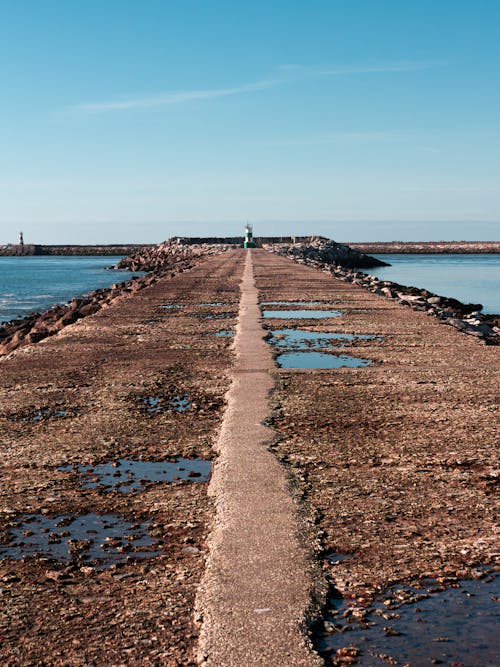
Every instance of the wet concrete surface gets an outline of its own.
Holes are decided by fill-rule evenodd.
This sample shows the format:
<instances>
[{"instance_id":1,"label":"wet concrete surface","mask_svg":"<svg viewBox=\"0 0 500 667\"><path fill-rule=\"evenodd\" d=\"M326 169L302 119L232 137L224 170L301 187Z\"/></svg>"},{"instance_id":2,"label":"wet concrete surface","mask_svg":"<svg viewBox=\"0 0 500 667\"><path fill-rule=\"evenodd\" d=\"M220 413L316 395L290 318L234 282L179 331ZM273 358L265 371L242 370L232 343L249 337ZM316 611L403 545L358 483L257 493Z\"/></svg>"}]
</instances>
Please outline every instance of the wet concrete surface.
<instances>
[{"instance_id":1,"label":"wet concrete surface","mask_svg":"<svg viewBox=\"0 0 500 667\"><path fill-rule=\"evenodd\" d=\"M348 368L359 368L368 366L371 362L370 360L342 354L326 353L315 351L300 351L298 352L287 352L277 355L275 360L280 368L293 369L325 369Z\"/></svg>"},{"instance_id":2,"label":"wet concrete surface","mask_svg":"<svg viewBox=\"0 0 500 667\"><path fill-rule=\"evenodd\" d=\"M274 347L279 350L291 350L304 351L314 349L324 349L333 346L347 346L359 341L379 341L383 339L379 336L369 335L311 331L300 329L292 329L286 328L282 329L271 330L268 342Z\"/></svg>"},{"instance_id":3,"label":"wet concrete surface","mask_svg":"<svg viewBox=\"0 0 500 667\"><path fill-rule=\"evenodd\" d=\"M194 597L203 570L212 506L203 477L189 477L190 471L177 471L180 480L169 483L139 481L149 476L136 468L123 487L140 486L125 494L106 485L112 481L103 469L105 484L87 487L75 473L109 461L153 461L203 459L205 467L213 456L212 445L221 417L227 385L226 370L232 366L232 351L213 335L221 328L217 321L193 318L199 304L222 300L237 309L243 252L215 255L170 278L165 278L139 292L124 295L99 312L63 329L59 334L0 360L0 427L2 446L0 465L0 543L3 549L21 540L37 542L26 549L35 553L52 532L50 548L64 551L61 561L49 555L18 558L22 552L0 555L0 590L2 610L0 617L0 663L7 665L90 665L127 664L148 667L159 665L194 665L198 628L193 618ZM162 398L152 409L176 396L189 396L190 408L183 413L170 408L148 414L149 400L140 407L138 397ZM77 549L93 538L95 544L66 560L69 536L60 536L66 528L51 525L54 519L77 516L69 527ZM106 541L88 534L79 517L110 517L111 526L105 529L101 518L95 528ZM141 526L140 532L148 544L132 539L134 526ZM9 534L9 528L19 521L19 533L31 530L33 535ZM30 515L40 516L40 522L22 523ZM183 303L182 307L162 310L159 306ZM58 470L62 463L75 472ZM42 420L29 421L40 412Z\"/></svg>"},{"instance_id":4,"label":"wet concrete surface","mask_svg":"<svg viewBox=\"0 0 500 667\"><path fill-rule=\"evenodd\" d=\"M215 334L214 335L218 337L233 337L234 335L234 331L230 330L220 330L222 331L215 332Z\"/></svg>"},{"instance_id":5,"label":"wet concrete surface","mask_svg":"<svg viewBox=\"0 0 500 667\"><path fill-rule=\"evenodd\" d=\"M190 398L188 394L183 395L174 395L170 397L158 396L147 396L139 397L137 400L141 408L143 408L149 415L155 415L161 412L172 412L183 413L190 409L191 405Z\"/></svg>"},{"instance_id":6,"label":"wet concrete surface","mask_svg":"<svg viewBox=\"0 0 500 667\"><path fill-rule=\"evenodd\" d=\"M268 319L318 319L339 317L343 314L338 310L326 310L305 309L289 310L285 309L281 310L271 310L263 309L262 314L263 318Z\"/></svg>"},{"instance_id":7,"label":"wet concrete surface","mask_svg":"<svg viewBox=\"0 0 500 667\"><path fill-rule=\"evenodd\" d=\"M314 515L323 553L333 556L322 560L324 575L339 598L325 607L324 622L332 610L354 608L359 618L363 618L379 595L395 584L399 589L430 578L446 590L435 598L435 611L429 611L429 618L437 618L435 637L428 640L435 653L423 652L418 628L434 626L420 622L386 638L384 629L398 619L386 619L372 632L383 640L399 642L397 663L389 647L373 640L373 652L387 656L381 659L364 651L371 643L356 642L371 630L348 630L330 633L335 649L324 656L327 664L396 664L418 666L447 660L449 665L490 664L498 643L491 633L491 611L497 595L487 584L473 597L461 592L457 600L476 606L468 611L462 610L474 631L462 641L447 628L450 642L434 642L446 630L437 628L440 621L446 622L447 608L462 609L452 601L458 581L466 592L480 565L496 567L500 550L497 535L497 433L499 358L495 349L469 339L421 313L407 311L398 304L291 261L259 254L255 258L256 281L262 301L335 302L342 314L334 320L335 332L376 336L383 338L356 342L354 352L374 361L369 367L319 370L278 369L280 383L273 395L274 412L271 422L278 436L273 451L287 465L304 502L304 511ZM320 321L306 325L321 336L333 326ZM410 617L425 618L413 605ZM324 632L318 633L316 646L323 646Z\"/></svg>"},{"instance_id":8,"label":"wet concrete surface","mask_svg":"<svg viewBox=\"0 0 500 667\"><path fill-rule=\"evenodd\" d=\"M21 515L8 530L6 543L0 544L0 558L22 559L28 557L43 557L60 562L79 561L99 567L105 567L114 564L142 558L152 558L162 553L157 541L148 534L148 524L140 523L131 523L115 515L89 513L84 515L76 515L49 517L35 514Z\"/></svg>"},{"instance_id":9,"label":"wet concrete surface","mask_svg":"<svg viewBox=\"0 0 500 667\"><path fill-rule=\"evenodd\" d=\"M156 461L142 461L126 459L92 465L69 465L58 467L60 471L72 472L78 475L80 482L84 488L91 488L102 487L110 489L117 489L123 493L131 493L140 491L147 483L188 481L193 482L207 482L210 477L212 465L210 461L199 459L188 459L180 458L176 460Z\"/></svg>"},{"instance_id":10,"label":"wet concrete surface","mask_svg":"<svg viewBox=\"0 0 500 667\"><path fill-rule=\"evenodd\" d=\"M480 579L457 581L450 589L430 581L421 587L393 586L377 597L369 610L350 604L339 595L331 597L323 629L317 645L325 656L338 656L346 647L353 647L359 651L355 664L367 667L374 665L393 664L419 666L441 664L456 667L497 667L500 659L500 646L498 642L498 626L500 618L500 578L497 573L487 573L479 571Z\"/></svg>"}]
</instances>

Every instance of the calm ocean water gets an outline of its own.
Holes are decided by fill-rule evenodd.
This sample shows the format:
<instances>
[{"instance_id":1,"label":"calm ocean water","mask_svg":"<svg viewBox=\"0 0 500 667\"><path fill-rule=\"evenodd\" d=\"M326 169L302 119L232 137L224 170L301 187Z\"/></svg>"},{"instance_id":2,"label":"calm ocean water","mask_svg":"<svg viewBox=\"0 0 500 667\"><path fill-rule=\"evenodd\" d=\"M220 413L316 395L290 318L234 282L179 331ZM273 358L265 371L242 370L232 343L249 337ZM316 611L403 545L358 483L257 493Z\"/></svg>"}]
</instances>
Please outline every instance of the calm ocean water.
<instances>
[{"instance_id":1,"label":"calm ocean water","mask_svg":"<svg viewBox=\"0 0 500 667\"><path fill-rule=\"evenodd\" d=\"M126 271L106 270L107 267L115 264L122 258L113 256L88 256L84 257L72 256L27 256L23 257L0 257L0 322L24 316L34 311L41 312L55 304L63 303L76 296L86 294L97 288L108 287L114 283L121 282L137 274Z\"/></svg>"},{"instance_id":2,"label":"calm ocean water","mask_svg":"<svg viewBox=\"0 0 500 667\"><path fill-rule=\"evenodd\" d=\"M391 267L377 267L365 271L382 279L427 289L439 295L452 297L464 302L483 304L483 313L500 313L500 255L468 254L447 255L425 254L386 254L374 256L391 264Z\"/></svg>"},{"instance_id":3,"label":"calm ocean water","mask_svg":"<svg viewBox=\"0 0 500 667\"><path fill-rule=\"evenodd\" d=\"M102 256L84 257L54 257L0 257L0 322L23 316L34 311L40 312L55 304L64 302L98 288L126 280L135 274L125 271L111 271L104 268L118 262L121 257ZM375 268L366 271L380 278L424 288L441 295L454 297L462 301L483 304L485 313L500 313L500 255L425 255L396 254L377 256L391 263L390 267Z\"/></svg>"}]
</instances>

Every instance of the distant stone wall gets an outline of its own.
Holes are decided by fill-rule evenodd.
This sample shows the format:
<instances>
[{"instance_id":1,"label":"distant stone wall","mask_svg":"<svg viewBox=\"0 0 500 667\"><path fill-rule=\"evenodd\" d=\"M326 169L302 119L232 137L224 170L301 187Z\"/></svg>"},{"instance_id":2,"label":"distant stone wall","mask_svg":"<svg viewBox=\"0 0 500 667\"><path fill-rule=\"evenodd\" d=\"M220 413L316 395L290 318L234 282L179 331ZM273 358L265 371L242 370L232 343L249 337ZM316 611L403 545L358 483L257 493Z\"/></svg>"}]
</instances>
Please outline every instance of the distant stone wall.
<instances>
[{"instance_id":1,"label":"distant stone wall","mask_svg":"<svg viewBox=\"0 0 500 667\"><path fill-rule=\"evenodd\" d=\"M176 241L186 245L215 244L238 245L243 246L244 240L244 236L238 236L236 237L174 237L170 240L174 242ZM260 247L264 244L283 243L300 243L309 242L315 239L319 239L324 237L312 236L278 236L270 237L256 236L252 238L256 245Z\"/></svg>"},{"instance_id":2,"label":"distant stone wall","mask_svg":"<svg viewBox=\"0 0 500 667\"><path fill-rule=\"evenodd\" d=\"M94 245L46 245L26 244L22 246L19 244L9 244L0 247L0 256L83 256L112 256L129 255L154 246L153 244L132 244Z\"/></svg>"},{"instance_id":3,"label":"distant stone wall","mask_svg":"<svg viewBox=\"0 0 500 667\"><path fill-rule=\"evenodd\" d=\"M471 242L467 241L435 242L395 242L378 242L348 243L349 246L364 253L383 254L387 253L396 254L486 254L500 253L500 242L489 242L483 241Z\"/></svg>"}]
</instances>

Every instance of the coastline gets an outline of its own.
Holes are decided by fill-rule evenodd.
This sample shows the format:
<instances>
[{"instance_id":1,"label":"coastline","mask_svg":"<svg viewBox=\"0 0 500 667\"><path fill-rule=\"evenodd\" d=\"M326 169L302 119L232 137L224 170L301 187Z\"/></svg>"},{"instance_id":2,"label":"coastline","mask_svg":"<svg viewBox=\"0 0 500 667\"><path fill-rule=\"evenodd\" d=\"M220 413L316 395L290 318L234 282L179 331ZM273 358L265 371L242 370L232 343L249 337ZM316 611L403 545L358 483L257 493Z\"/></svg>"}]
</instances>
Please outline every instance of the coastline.
<instances>
[{"instance_id":1,"label":"coastline","mask_svg":"<svg viewBox=\"0 0 500 667\"><path fill-rule=\"evenodd\" d=\"M202 257L226 252L235 245L209 242L197 244L175 238L153 247L147 246L121 260L114 268L146 272L145 276L132 278L115 284L108 288L100 288L90 292L87 296L74 298L66 304L56 305L41 313L35 313L0 324L0 357L9 354L18 348L33 344L56 334L67 326L106 307L125 295L133 293L152 285L166 275L172 277L189 269ZM333 242L324 239L308 244L290 244L274 243L263 246L267 251L285 256L294 261L331 273L333 277L361 286L379 295L399 302L416 310L424 311L465 334L474 336L489 345L500 345L500 314L484 314L480 303L469 304L419 288L379 279L356 269L339 265L330 255L321 254L322 245L328 248Z\"/></svg>"},{"instance_id":2,"label":"coastline","mask_svg":"<svg viewBox=\"0 0 500 667\"><path fill-rule=\"evenodd\" d=\"M444 241L434 242L413 242L393 241L391 242L358 242L348 243L349 246L364 253L383 254L496 254L500 253L500 242L490 241L452 241L448 242Z\"/></svg>"}]
</instances>

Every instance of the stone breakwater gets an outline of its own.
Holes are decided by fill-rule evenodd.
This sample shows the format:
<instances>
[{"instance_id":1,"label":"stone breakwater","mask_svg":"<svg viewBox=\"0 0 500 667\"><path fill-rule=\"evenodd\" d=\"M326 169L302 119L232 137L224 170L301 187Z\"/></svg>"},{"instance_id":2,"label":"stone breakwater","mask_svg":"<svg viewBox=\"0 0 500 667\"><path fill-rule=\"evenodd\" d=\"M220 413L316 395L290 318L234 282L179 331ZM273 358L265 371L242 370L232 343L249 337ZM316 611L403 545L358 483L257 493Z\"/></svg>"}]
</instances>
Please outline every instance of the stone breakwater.
<instances>
[{"instance_id":1,"label":"stone breakwater","mask_svg":"<svg viewBox=\"0 0 500 667\"><path fill-rule=\"evenodd\" d=\"M392 242L373 242L353 243L348 245L353 248L363 253L388 254L493 254L500 253L500 242L473 241L427 242L402 242L394 241Z\"/></svg>"},{"instance_id":2,"label":"stone breakwater","mask_svg":"<svg viewBox=\"0 0 500 667\"><path fill-rule=\"evenodd\" d=\"M167 276L172 277L191 268L204 257L224 252L223 246L200 245L196 246L182 246L167 241L153 248L147 248L136 254L121 261L115 268L128 269L132 271L144 271L150 274L143 277L135 277L107 288L97 289L86 296L72 299L69 303L55 306L42 313L33 313L23 318L3 323L0 327L0 356L8 354L20 347L36 343L59 332L63 328L89 315L93 314L126 295L134 293L156 283L161 278Z\"/></svg>"},{"instance_id":3,"label":"stone breakwater","mask_svg":"<svg viewBox=\"0 0 500 667\"><path fill-rule=\"evenodd\" d=\"M263 248L303 263L307 263L311 261L324 263L328 265L342 266L349 268L369 268L377 266L390 266L386 262L362 253L350 247L322 237L317 237L306 243L282 243L262 244Z\"/></svg>"},{"instance_id":4,"label":"stone breakwater","mask_svg":"<svg viewBox=\"0 0 500 667\"><path fill-rule=\"evenodd\" d=\"M269 245L266 250L284 255L297 262L331 274L340 280L360 286L380 296L395 300L418 311L422 311L437 318L442 322L466 334L480 339L489 345L500 345L500 317L496 315L488 315L481 313L482 304L465 304L453 298L438 295L427 290L411 286L402 285L391 281L383 280L371 275L359 271L316 259L313 252L311 257L307 252L299 254L280 252Z\"/></svg>"},{"instance_id":5,"label":"stone breakwater","mask_svg":"<svg viewBox=\"0 0 500 667\"><path fill-rule=\"evenodd\" d=\"M123 244L101 245L66 245L9 244L5 245L0 245L0 256L98 256L129 255L140 251L146 248L154 247L150 244Z\"/></svg>"},{"instance_id":6,"label":"stone breakwater","mask_svg":"<svg viewBox=\"0 0 500 667\"><path fill-rule=\"evenodd\" d=\"M146 248L121 260L114 268L135 271L143 271L161 274L168 272L173 263L177 263L181 261L190 261L200 256L205 256L217 254L224 252L231 246L223 243L213 244L214 243L186 244L181 239L173 238L151 248Z\"/></svg>"}]
</instances>

